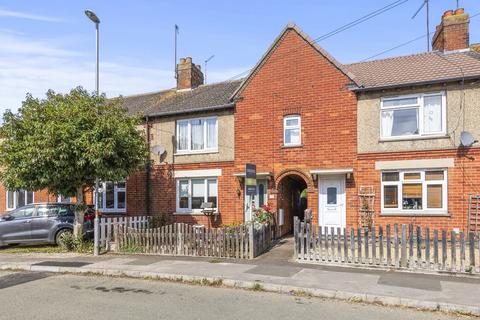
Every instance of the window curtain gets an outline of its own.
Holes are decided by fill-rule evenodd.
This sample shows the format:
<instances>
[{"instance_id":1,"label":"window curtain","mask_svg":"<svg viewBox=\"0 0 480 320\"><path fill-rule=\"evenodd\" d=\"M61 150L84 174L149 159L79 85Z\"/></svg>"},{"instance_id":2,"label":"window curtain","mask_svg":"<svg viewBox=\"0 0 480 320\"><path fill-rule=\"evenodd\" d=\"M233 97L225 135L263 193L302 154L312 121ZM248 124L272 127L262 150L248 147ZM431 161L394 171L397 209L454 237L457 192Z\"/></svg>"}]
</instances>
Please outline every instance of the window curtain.
<instances>
[{"instance_id":1,"label":"window curtain","mask_svg":"<svg viewBox=\"0 0 480 320\"><path fill-rule=\"evenodd\" d=\"M424 96L424 133L442 132L442 96Z\"/></svg>"},{"instance_id":2,"label":"window curtain","mask_svg":"<svg viewBox=\"0 0 480 320\"><path fill-rule=\"evenodd\" d=\"M427 207L430 208L442 208L443 201L442 196L442 185L427 185Z\"/></svg>"},{"instance_id":3,"label":"window curtain","mask_svg":"<svg viewBox=\"0 0 480 320\"><path fill-rule=\"evenodd\" d=\"M208 202L212 202L212 205L215 209L217 206L218 188L216 179L209 179L211 180L207 180L208 194Z\"/></svg>"},{"instance_id":4,"label":"window curtain","mask_svg":"<svg viewBox=\"0 0 480 320\"><path fill-rule=\"evenodd\" d=\"M201 179L197 179L193 180L192 178L191 182L192 186L192 209L200 209L201 205L205 200L205 180Z\"/></svg>"},{"instance_id":5,"label":"window curtain","mask_svg":"<svg viewBox=\"0 0 480 320\"><path fill-rule=\"evenodd\" d=\"M204 149L204 136L203 121L201 120L192 120L191 123L191 132L192 150L200 150Z\"/></svg>"},{"instance_id":6,"label":"window curtain","mask_svg":"<svg viewBox=\"0 0 480 320\"><path fill-rule=\"evenodd\" d=\"M208 119L207 122L207 148L216 148L217 146L217 123L216 119Z\"/></svg>"},{"instance_id":7,"label":"window curtain","mask_svg":"<svg viewBox=\"0 0 480 320\"><path fill-rule=\"evenodd\" d=\"M188 122L179 122L178 125L178 136L179 134L178 140L179 138L178 145L178 150L188 150Z\"/></svg>"},{"instance_id":8,"label":"window curtain","mask_svg":"<svg viewBox=\"0 0 480 320\"><path fill-rule=\"evenodd\" d=\"M389 137L392 135L393 123L393 111L383 111L382 114L381 130L383 138L384 137Z\"/></svg>"}]
</instances>

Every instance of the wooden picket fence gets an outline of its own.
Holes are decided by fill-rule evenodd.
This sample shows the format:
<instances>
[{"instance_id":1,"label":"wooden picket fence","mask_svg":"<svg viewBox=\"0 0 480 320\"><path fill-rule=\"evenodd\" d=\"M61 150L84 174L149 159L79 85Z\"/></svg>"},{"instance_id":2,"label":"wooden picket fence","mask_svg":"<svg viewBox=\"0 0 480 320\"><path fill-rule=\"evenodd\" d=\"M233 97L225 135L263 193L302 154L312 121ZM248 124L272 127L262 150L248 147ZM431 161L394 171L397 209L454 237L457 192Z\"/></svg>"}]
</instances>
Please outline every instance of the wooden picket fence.
<instances>
[{"instance_id":1,"label":"wooden picket fence","mask_svg":"<svg viewBox=\"0 0 480 320\"><path fill-rule=\"evenodd\" d=\"M149 226L150 217L146 216L128 216L124 217L101 217L99 220L98 229L93 231L98 233L99 246L107 245L108 246L109 242L113 240L113 235L114 227L118 225L123 226L127 226L131 228L136 228L143 229Z\"/></svg>"},{"instance_id":2,"label":"wooden picket fence","mask_svg":"<svg viewBox=\"0 0 480 320\"><path fill-rule=\"evenodd\" d=\"M117 225L114 230L115 240L114 248L117 253L136 253L166 255L215 257L222 258L251 259L261 254L271 246L273 239L273 227L271 223L242 225L230 227L208 229L202 226L197 226L181 223L176 223L156 228L132 228L125 225Z\"/></svg>"},{"instance_id":3,"label":"wooden picket fence","mask_svg":"<svg viewBox=\"0 0 480 320\"><path fill-rule=\"evenodd\" d=\"M344 265L366 267L376 267L388 269L398 269L457 272L462 273L480 273L480 240L477 234L451 231L449 235L445 229L441 230L426 228L422 230L421 226L401 225L372 227L369 231L363 228L349 229L319 227L309 223L301 222L297 217L294 221L294 253L297 261L324 264Z\"/></svg>"}]
</instances>

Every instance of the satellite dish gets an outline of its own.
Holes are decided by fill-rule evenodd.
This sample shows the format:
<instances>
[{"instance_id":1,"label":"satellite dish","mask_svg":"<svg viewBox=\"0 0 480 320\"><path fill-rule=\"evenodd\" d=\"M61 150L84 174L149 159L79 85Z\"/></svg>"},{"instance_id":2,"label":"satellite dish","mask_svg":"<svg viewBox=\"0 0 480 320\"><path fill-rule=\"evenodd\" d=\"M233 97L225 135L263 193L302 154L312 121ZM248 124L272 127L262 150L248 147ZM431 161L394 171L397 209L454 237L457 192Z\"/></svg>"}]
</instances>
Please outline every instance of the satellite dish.
<instances>
[{"instance_id":1,"label":"satellite dish","mask_svg":"<svg viewBox=\"0 0 480 320\"><path fill-rule=\"evenodd\" d=\"M158 156L162 156L165 152L165 148L161 145L157 145L152 147L152 152L158 155Z\"/></svg>"},{"instance_id":2,"label":"satellite dish","mask_svg":"<svg viewBox=\"0 0 480 320\"><path fill-rule=\"evenodd\" d=\"M466 147L470 147L475 143L479 141L477 139L476 141L472 134L466 131L462 131L460 137L460 142L462 146Z\"/></svg>"}]
</instances>

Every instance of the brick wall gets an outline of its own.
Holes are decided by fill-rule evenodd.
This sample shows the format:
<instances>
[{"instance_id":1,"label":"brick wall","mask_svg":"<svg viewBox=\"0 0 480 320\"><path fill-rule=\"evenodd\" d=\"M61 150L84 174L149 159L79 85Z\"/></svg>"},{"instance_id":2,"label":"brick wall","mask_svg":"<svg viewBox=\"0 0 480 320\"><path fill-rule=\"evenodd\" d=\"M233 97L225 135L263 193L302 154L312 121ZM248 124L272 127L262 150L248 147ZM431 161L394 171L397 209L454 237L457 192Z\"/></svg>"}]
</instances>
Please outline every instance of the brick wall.
<instances>
[{"instance_id":1,"label":"brick wall","mask_svg":"<svg viewBox=\"0 0 480 320\"><path fill-rule=\"evenodd\" d=\"M169 164L153 165L151 172L150 192L151 215L157 215L164 214L171 215L174 221L181 222L208 224L207 218L202 214L175 214L176 208L176 182L174 176L174 170L180 170L215 169L222 169L222 174L218 179L218 205L220 216L216 222L211 220L213 224L229 224L243 221L243 213L242 206L239 211L235 204L238 199L236 191L239 187L238 181L233 175L233 162L219 162L215 163L189 164ZM146 173L143 171L138 171L127 180L127 215L139 215L146 214Z\"/></svg>"},{"instance_id":2,"label":"brick wall","mask_svg":"<svg viewBox=\"0 0 480 320\"><path fill-rule=\"evenodd\" d=\"M257 164L257 172L273 172L273 177L269 192L274 198L269 198L270 204L276 207L276 188L282 177L290 173L298 174L306 181L308 188L308 207L312 209L314 219L318 218L318 190L309 173L310 169L327 168L354 168L356 156L356 96L346 88L351 81L294 30L290 29L277 44L273 51L240 94L241 99L236 103L235 122L235 170L242 173L246 162ZM289 114L301 114L302 146L293 148L283 148L283 117ZM356 204L355 180L347 181L347 215L354 215Z\"/></svg>"},{"instance_id":3,"label":"brick wall","mask_svg":"<svg viewBox=\"0 0 480 320\"><path fill-rule=\"evenodd\" d=\"M480 178L480 148L473 148L466 153L459 149L413 152L382 153L370 154L360 154L358 157L357 184L367 186L371 185L375 187L376 196L375 203L375 225L411 223L415 225L428 226L432 229L435 228L445 228L450 229L455 228L466 229L468 220L468 194L480 194L480 185L478 182ZM383 217L380 215L381 205L381 183L380 178L381 171L375 170L375 161L392 160L435 159L438 158L455 158L455 166L447 169L448 183L448 209L449 217L422 216L393 216Z\"/></svg>"}]
</instances>

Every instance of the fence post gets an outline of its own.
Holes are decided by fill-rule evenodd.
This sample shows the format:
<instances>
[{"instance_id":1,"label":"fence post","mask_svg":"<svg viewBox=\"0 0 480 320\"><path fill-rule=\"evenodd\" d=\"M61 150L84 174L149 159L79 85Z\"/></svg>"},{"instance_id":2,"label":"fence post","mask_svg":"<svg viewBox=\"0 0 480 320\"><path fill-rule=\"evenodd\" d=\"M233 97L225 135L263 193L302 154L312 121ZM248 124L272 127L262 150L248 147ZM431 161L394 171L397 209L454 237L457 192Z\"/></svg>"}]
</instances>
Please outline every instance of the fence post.
<instances>
[{"instance_id":1,"label":"fence post","mask_svg":"<svg viewBox=\"0 0 480 320\"><path fill-rule=\"evenodd\" d=\"M452 230L451 233L451 271L456 271L457 264L456 261L456 235L455 231Z\"/></svg>"},{"instance_id":2,"label":"fence post","mask_svg":"<svg viewBox=\"0 0 480 320\"><path fill-rule=\"evenodd\" d=\"M295 261L298 257L298 240L299 242L298 235L298 230L299 218L296 216L294 216L294 227L293 225L294 231L294 255Z\"/></svg>"},{"instance_id":3,"label":"fence post","mask_svg":"<svg viewBox=\"0 0 480 320\"><path fill-rule=\"evenodd\" d=\"M417 237L417 266L418 268L421 264L421 258L422 254L421 249L422 240L421 231L421 227L419 226L418 225L416 229Z\"/></svg>"},{"instance_id":4,"label":"fence post","mask_svg":"<svg viewBox=\"0 0 480 320\"><path fill-rule=\"evenodd\" d=\"M254 229L253 222L250 222L249 227L249 235L248 233L249 239L249 255L250 259L253 259L255 256L254 247L255 249L254 240ZM230 249L229 247L228 250Z\"/></svg>"},{"instance_id":5,"label":"fence post","mask_svg":"<svg viewBox=\"0 0 480 320\"><path fill-rule=\"evenodd\" d=\"M469 232L469 251L470 265L472 269L472 272L475 265L475 239L474 234L473 232Z\"/></svg>"},{"instance_id":6,"label":"fence post","mask_svg":"<svg viewBox=\"0 0 480 320\"><path fill-rule=\"evenodd\" d=\"M387 226L386 224L386 233L387 251L387 266L390 266L391 264L391 235L390 237L391 229L390 229L391 227L389 223Z\"/></svg>"},{"instance_id":7,"label":"fence post","mask_svg":"<svg viewBox=\"0 0 480 320\"><path fill-rule=\"evenodd\" d=\"M99 231L100 233L99 226L99 217L96 216L94 219L94 256L98 256L99 254Z\"/></svg>"},{"instance_id":8,"label":"fence post","mask_svg":"<svg viewBox=\"0 0 480 320\"><path fill-rule=\"evenodd\" d=\"M434 253L434 267L435 269L438 268L439 260L438 241L438 230L436 229L434 229L434 249L433 247Z\"/></svg>"},{"instance_id":9,"label":"fence post","mask_svg":"<svg viewBox=\"0 0 480 320\"><path fill-rule=\"evenodd\" d=\"M401 267L406 267L407 265L407 246L406 231L406 227L403 223L401 226Z\"/></svg>"},{"instance_id":10,"label":"fence post","mask_svg":"<svg viewBox=\"0 0 480 320\"><path fill-rule=\"evenodd\" d=\"M114 232L115 248L116 252L119 252L120 250L120 241L119 226L117 223L114 227Z\"/></svg>"},{"instance_id":11,"label":"fence post","mask_svg":"<svg viewBox=\"0 0 480 320\"><path fill-rule=\"evenodd\" d=\"M446 269L447 253L447 234L445 229L442 229L442 269Z\"/></svg>"}]
</instances>

